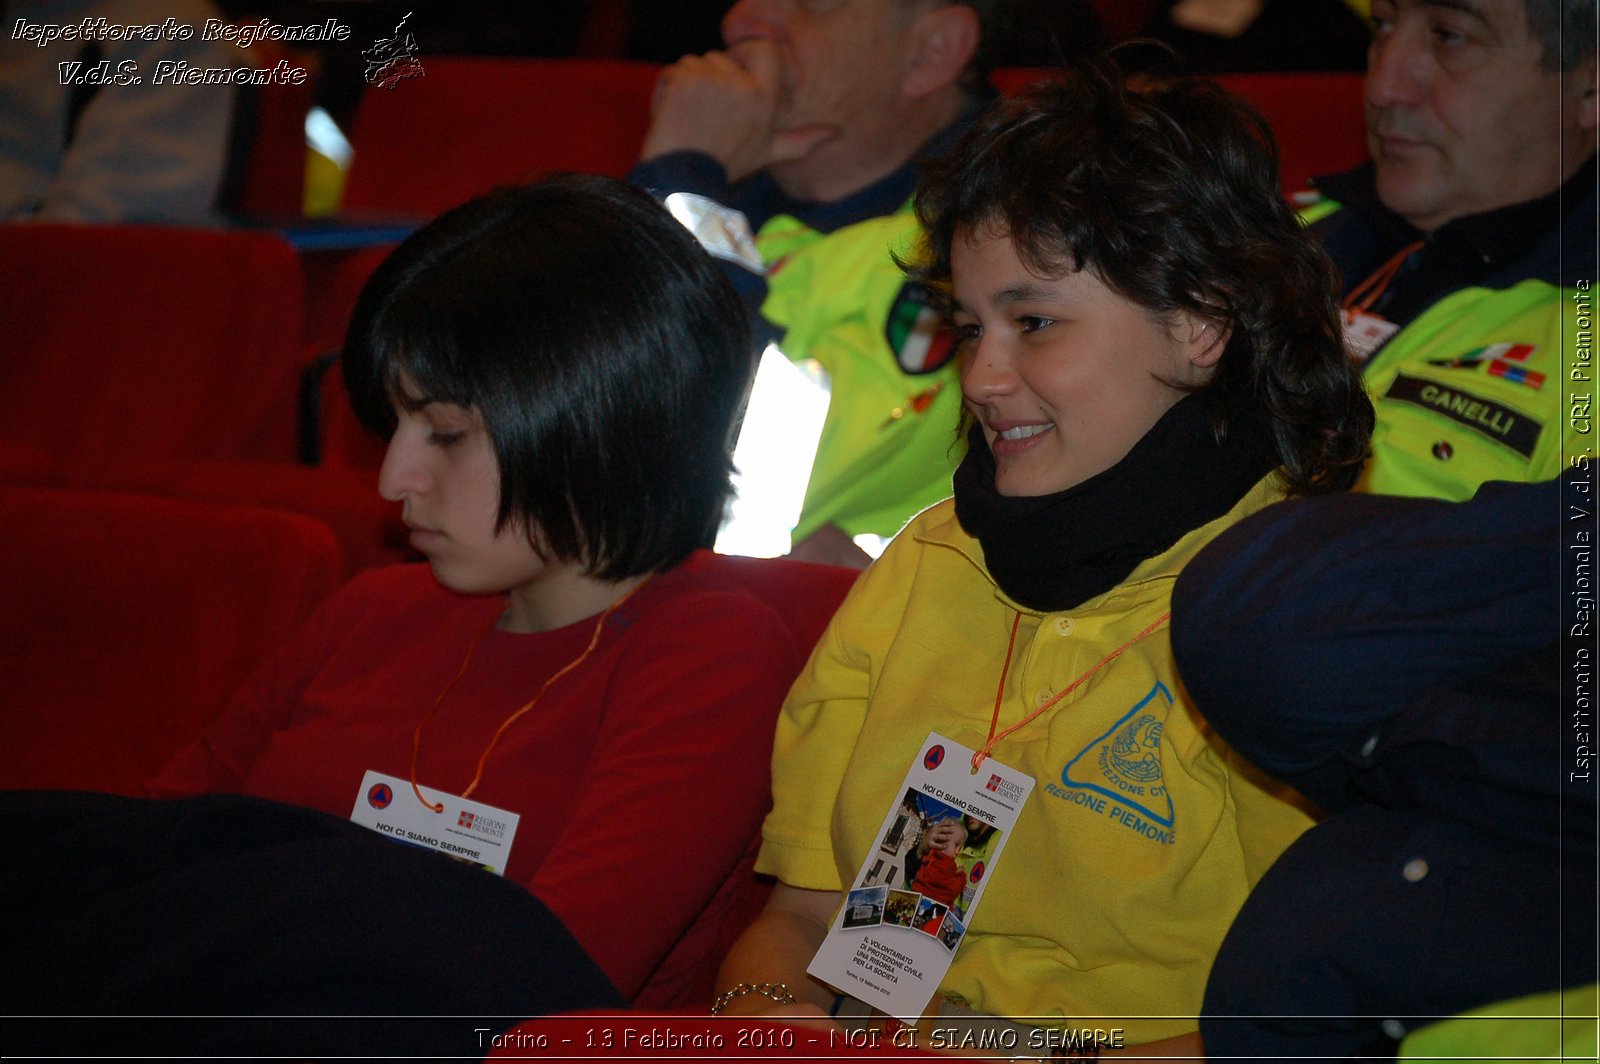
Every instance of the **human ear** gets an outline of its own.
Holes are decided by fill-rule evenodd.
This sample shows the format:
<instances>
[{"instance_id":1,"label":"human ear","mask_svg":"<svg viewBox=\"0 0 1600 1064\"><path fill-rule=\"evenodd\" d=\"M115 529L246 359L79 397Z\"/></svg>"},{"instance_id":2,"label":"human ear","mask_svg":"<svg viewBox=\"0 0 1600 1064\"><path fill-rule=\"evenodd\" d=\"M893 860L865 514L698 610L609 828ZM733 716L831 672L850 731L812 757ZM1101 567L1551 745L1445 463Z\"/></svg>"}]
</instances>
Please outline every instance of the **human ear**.
<instances>
[{"instance_id":1,"label":"human ear","mask_svg":"<svg viewBox=\"0 0 1600 1064\"><path fill-rule=\"evenodd\" d=\"M1187 361L1197 369L1208 369L1216 365L1223 353L1231 336L1231 326L1214 321L1201 319L1186 313L1181 315L1176 335L1183 341Z\"/></svg>"},{"instance_id":2,"label":"human ear","mask_svg":"<svg viewBox=\"0 0 1600 1064\"><path fill-rule=\"evenodd\" d=\"M980 30L977 13L965 4L947 3L923 11L914 18L909 31L908 63L901 88L907 96L918 97L930 95L956 82L969 64L978 47Z\"/></svg>"}]
</instances>

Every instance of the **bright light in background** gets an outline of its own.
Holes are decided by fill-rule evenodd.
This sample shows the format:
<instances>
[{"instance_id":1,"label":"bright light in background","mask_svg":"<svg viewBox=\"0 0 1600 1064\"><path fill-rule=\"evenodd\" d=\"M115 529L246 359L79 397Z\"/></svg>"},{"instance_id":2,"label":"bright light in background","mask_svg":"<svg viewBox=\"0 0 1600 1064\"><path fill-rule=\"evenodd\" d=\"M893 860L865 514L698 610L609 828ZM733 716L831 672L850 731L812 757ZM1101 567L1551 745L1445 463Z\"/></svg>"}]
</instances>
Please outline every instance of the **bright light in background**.
<instances>
[{"instance_id":1,"label":"bright light in background","mask_svg":"<svg viewBox=\"0 0 1600 1064\"><path fill-rule=\"evenodd\" d=\"M733 479L735 495L714 547L719 553L761 557L778 557L790 551L790 534L800 514L829 401L829 388L825 373L812 362L803 367L792 362L770 343L762 353L734 455L737 472Z\"/></svg>"},{"instance_id":2,"label":"bright light in background","mask_svg":"<svg viewBox=\"0 0 1600 1064\"><path fill-rule=\"evenodd\" d=\"M353 148L341 129L329 113L320 106L314 106L307 113L305 123L307 146L330 159L342 169L347 169L353 158Z\"/></svg>"},{"instance_id":3,"label":"bright light in background","mask_svg":"<svg viewBox=\"0 0 1600 1064\"><path fill-rule=\"evenodd\" d=\"M306 114L305 129L307 150L302 190L301 212L307 219L327 218L337 213L342 200L345 181L353 159L352 146L332 116L321 107L314 107Z\"/></svg>"},{"instance_id":4,"label":"bright light in background","mask_svg":"<svg viewBox=\"0 0 1600 1064\"><path fill-rule=\"evenodd\" d=\"M863 533L852 536L852 542L868 556L875 559L881 555L890 541L890 537L869 533Z\"/></svg>"}]
</instances>

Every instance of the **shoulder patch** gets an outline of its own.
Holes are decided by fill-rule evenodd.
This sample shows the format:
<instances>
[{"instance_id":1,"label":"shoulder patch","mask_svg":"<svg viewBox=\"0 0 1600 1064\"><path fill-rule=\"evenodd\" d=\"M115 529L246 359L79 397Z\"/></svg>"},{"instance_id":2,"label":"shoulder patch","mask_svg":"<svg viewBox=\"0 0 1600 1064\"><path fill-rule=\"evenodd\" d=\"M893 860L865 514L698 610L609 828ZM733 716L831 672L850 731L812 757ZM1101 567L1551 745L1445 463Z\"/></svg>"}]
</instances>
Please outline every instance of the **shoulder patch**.
<instances>
[{"instance_id":1,"label":"shoulder patch","mask_svg":"<svg viewBox=\"0 0 1600 1064\"><path fill-rule=\"evenodd\" d=\"M889 311L885 330L886 340L902 371L912 376L936 372L948 362L954 351L954 338L943 326L942 315L935 309L934 294L928 287L909 280L901 287Z\"/></svg>"},{"instance_id":2,"label":"shoulder patch","mask_svg":"<svg viewBox=\"0 0 1600 1064\"><path fill-rule=\"evenodd\" d=\"M1475 370L1483 366L1490 375L1537 390L1543 387L1547 375L1526 369L1526 361L1537 349L1536 345L1508 343L1499 343L1477 348L1456 357L1429 361L1427 365L1444 368Z\"/></svg>"},{"instance_id":3,"label":"shoulder patch","mask_svg":"<svg viewBox=\"0 0 1600 1064\"><path fill-rule=\"evenodd\" d=\"M1539 422L1505 405L1491 401L1459 387L1442 385L1436 382L1399 374L1382 398L1408 403L1442 415L1531 460L1543 427Z\"/></svg>"}]
</instances>

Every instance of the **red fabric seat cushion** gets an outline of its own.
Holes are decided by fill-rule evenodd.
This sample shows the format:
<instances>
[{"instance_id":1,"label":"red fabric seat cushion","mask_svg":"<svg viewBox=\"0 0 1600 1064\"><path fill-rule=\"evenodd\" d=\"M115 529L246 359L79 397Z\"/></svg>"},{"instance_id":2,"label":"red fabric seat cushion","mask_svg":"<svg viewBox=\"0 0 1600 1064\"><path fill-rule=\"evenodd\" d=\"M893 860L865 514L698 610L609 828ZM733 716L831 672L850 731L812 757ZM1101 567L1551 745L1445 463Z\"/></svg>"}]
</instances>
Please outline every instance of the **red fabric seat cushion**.
<instances>
[{"instance_id":1,"label":"red fabric seat cushion","mask_svg":"<svg viewBox=\"0 0 1600 1064\"><path fill-rule=\"evenodd\" d=\"M0 487L0 584L8 590L0 615L0 716L6 741L0 745L0 786L105 790L130 794L220 711L248 671L269 654L340 580L339 551L331 531L312 518L253 507L228 507L115 493Z\"/></svg>"},{"instance_id":2,"label":"red fabric seat cushion","mask_svg":"<svg viewBox=\"0 0 1600 1064\"><path fill-rule=\"evenodd\" d=\"M69 473L113 461L205 456L293 461L303 305L299 267L293 248L275 236L251 232L198 230L153 226L39 225L0 226L0 321L5 322L5 357L0 360L0 392L9 400L0 440L39 448Z\"/></svg>"}]
</instances>

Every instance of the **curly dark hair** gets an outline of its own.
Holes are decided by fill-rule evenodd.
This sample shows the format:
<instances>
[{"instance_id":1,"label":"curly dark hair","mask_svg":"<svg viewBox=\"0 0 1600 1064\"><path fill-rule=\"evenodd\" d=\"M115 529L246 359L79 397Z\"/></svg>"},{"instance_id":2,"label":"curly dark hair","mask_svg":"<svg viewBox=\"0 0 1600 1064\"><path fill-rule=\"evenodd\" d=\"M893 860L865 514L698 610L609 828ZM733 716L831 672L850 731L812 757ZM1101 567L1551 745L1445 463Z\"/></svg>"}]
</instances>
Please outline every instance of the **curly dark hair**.
<instances>
[{"instance_id":1,"label":"curly dark hair","mask_svg":"<svg viewBox=\"0 0 1600 1064\"><path fill-rule=\"evenodd\" d=\"M1219 439L1233 418L1257 418L1272 436L1290 490L1309 495L1351 487L1366 457L1374 418L1372 405L1344 348L1334 268L1278 191L1276 147L1265 121L1249 105L1208 80L1149 76L1134 84L1107 58L1084 63L993 108L947 155L926 165L915 203L926 241L908 270L917 280L948 289L952 245L960 233L987 229L1009 235L1027 268L1046 277L1087 269L1111 289L1166 323L1181 311L1213 324L1229 338L1211 380L1200 388L1217 398Z\"/></svg>"}]
</instances>

